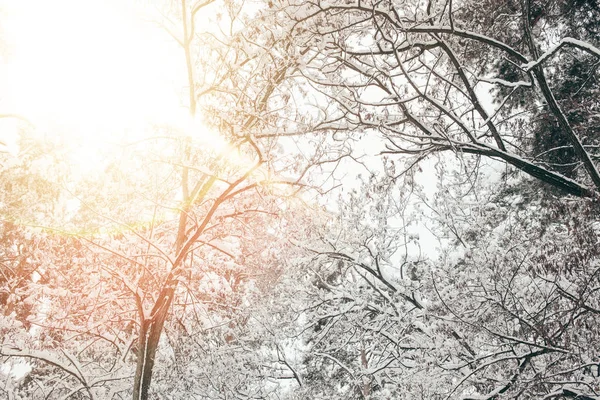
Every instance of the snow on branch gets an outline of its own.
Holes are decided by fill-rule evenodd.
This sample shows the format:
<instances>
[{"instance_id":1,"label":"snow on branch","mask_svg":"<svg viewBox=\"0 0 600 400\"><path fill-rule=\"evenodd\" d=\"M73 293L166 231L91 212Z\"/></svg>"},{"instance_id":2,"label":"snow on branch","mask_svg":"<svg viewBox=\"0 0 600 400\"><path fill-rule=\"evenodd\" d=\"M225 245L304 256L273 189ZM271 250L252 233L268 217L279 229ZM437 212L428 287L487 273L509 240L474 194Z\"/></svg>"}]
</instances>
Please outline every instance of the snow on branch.
<instances>
[{"instance_id":1,"label":"snow on branch","mask_svg":"<svg viewBox=\"0 0 600 400\"><path fill-rule=\"evenodd\" d=\"M600 50L591 44L583 41L572 38L567 37L562 39L558 44L554 46L549 49L536 60L530 62L522 65L521 68L526 72L530 71L537 66L541 64L549 58L555 53L563 47L567 45L575 47L592 55L600 59Z\"/></svg>"},{"instance_id":2,"label":"snow on branch","mask_svg":"<svg viewBox=\"0 0 600 400\"><path fill-rule=\"evenodd\" d=\"M77 379L85 388L92 399L94 398L90 390L90 386L80 370L80 368L74 360L65 353L65 356L69 359L69 363L64 362L64 361L47 351L26 350L8 345L2 345L0 348L0 356L29 358L43 361L60 369Z\"/></svg>"}]
</instances>

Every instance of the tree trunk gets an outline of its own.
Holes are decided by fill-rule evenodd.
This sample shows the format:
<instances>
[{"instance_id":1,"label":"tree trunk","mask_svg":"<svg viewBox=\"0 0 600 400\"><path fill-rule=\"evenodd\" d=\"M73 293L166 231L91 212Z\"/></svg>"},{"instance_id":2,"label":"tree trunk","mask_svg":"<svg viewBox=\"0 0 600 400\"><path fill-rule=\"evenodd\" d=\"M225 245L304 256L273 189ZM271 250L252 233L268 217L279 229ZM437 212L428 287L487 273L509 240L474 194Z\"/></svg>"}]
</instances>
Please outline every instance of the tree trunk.
<instances>
[{"instance_id":1,"label":"tree trunk","mask_svg":"<svg viewBox=\"0 0 600 400\"><path fill-rule=\"evenodd\" d=\"M134 381L133 400L147 400L148 398L155 358L160 339L177 284L177 281L173 281L164 287L154 307L150 316L146 320L142 321L139 334L137 356L137 363Z\"/></svg>"}]
</instances>

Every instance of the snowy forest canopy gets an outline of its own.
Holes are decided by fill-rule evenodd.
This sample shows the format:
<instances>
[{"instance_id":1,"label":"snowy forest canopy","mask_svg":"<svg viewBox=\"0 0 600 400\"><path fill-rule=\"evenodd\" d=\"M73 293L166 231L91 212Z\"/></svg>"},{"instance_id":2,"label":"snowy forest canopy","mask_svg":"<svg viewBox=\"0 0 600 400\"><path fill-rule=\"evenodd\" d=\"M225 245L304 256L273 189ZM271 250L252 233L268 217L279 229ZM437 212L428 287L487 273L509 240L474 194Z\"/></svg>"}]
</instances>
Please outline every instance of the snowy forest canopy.
<instances>
[{"instance_id":1,"label":"snowy forest canopy","mask_svg":"<svg viewBox=\"0 0 600 400\"><path fill-rule=\"evenodd\" d=\"M69 62L40 53L33 71L60 83L43 87L24 100L22 109L0 109L0 129L14 128L14 136L0 130L0 397L10 399L486 399L600 399L600 84L600 6L596 0L371 1L235 0L132 1L132 5L161 36L140 35L149 45L143 50L126 47L109 62L97 55L119 46L119 35L107 46L111 21L86 25L86 6L72 7L81 32L63 31ZM150 121L132 134L117 109L132 113L136 103L147 114L160 114L142 99L167 98L156 77L126 62L159 63L162 57L179 88L174 99L186 108L182 121ZM68 136L66 122L43 126L26 106L31 103L55 116L52 102L62 103L57 90L69 86L68 114L86 115L83 129L89 136ZM128 97L127 82L115 80L122 70L140 78L136 97ZM17 38L0 37L3 64L9 65ZM34 42L61 28L48 16L48 29L35 33ZM93 29L100 30L96 41L72 39ZM164 50L166 42L177 51L147 59L143 55ZM116 83L124 92L102 89Z\"/></svg>"}]
</instances>

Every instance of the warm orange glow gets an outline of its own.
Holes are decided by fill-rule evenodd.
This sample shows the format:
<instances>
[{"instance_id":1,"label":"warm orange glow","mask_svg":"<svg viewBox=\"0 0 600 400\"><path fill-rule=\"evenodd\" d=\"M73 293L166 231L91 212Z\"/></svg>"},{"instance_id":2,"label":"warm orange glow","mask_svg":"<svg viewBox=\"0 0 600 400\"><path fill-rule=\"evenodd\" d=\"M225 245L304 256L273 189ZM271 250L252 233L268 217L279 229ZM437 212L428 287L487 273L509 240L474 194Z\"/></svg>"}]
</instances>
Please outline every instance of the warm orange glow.
<instances>
[{"instance_id":1,"label":"warm orange glow","mask_svg":"<svg viewBox=\"0 0 600 400\"><path fill-rule=\"evenodd\" d=\"M217 133L203 126L200 116L192 117L187 103L189 98L186 65L183 48L160 26L161 14L150 4L133 0L84 1L80 0L32 0L0 3L0 11L3 15L1 40L7 50L0 53L0 113L20 114L32 122L34 135L59 143L60 158L70 166L68 177L51 177L56 181L63 182L103 174L111 163L119 163L122 151L145 145L145 139L158 135L155 126L169 126L168 134L189 137L196 148L204 148L211 156L226 153L228 162L242 169L256 162L234 149ZM0 141L14 146L9 136L16 137L17 125L13 119L0 120ZM75 195L63 199L66 220L82 206ZM170 215L140 216L135 225L147 225L152 218L162 219ZM174 210L160 209L160 213L168 214ZM126 174L136 174L132 169Z\"/></svg>"}]
</instances>

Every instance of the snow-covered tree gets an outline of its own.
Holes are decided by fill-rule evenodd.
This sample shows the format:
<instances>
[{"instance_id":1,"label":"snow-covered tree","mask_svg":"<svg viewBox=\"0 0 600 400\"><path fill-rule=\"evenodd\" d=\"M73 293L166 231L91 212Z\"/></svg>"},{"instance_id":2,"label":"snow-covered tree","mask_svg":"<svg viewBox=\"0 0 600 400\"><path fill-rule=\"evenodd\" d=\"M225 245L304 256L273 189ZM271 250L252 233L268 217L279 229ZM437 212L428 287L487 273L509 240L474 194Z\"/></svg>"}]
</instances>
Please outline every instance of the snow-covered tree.
<instances>
[{"instance_id":1,"label":"snow-covered tree","mask_svg":"<svg viewBox=\"0 0 600 400\"><path fill-rule=\"evenodd\" d=\"M597 164L596 139L587 121L596 119L597 103L591 101L567 104L563 92L573 78L578 82L570 93L597 92L597 63L600 58L595 25L596 10L585 2L574 4L575 11L567 9L557 2L542 5L532 1L508 2L497 10L494 3L435 1L422 2L362 1L295 3L288 8L297 20L296 31L306 49L304 77L334 105L329 113L323 113L319 128L339 132L366 132L381 143L383 151L392 154L412 154L420 159L439 151L451 151L458 155L471 154L500 160L569 194L586 197L597 196L600 180ZM562 167L554 164L548 153L571 152L573 157ZM573 58L582 60L574 70L567 72ZM490 91L497 94L495 103L490 105ZM549 123L555 133L544 136Z\"/></svg>"}]
</instances>

